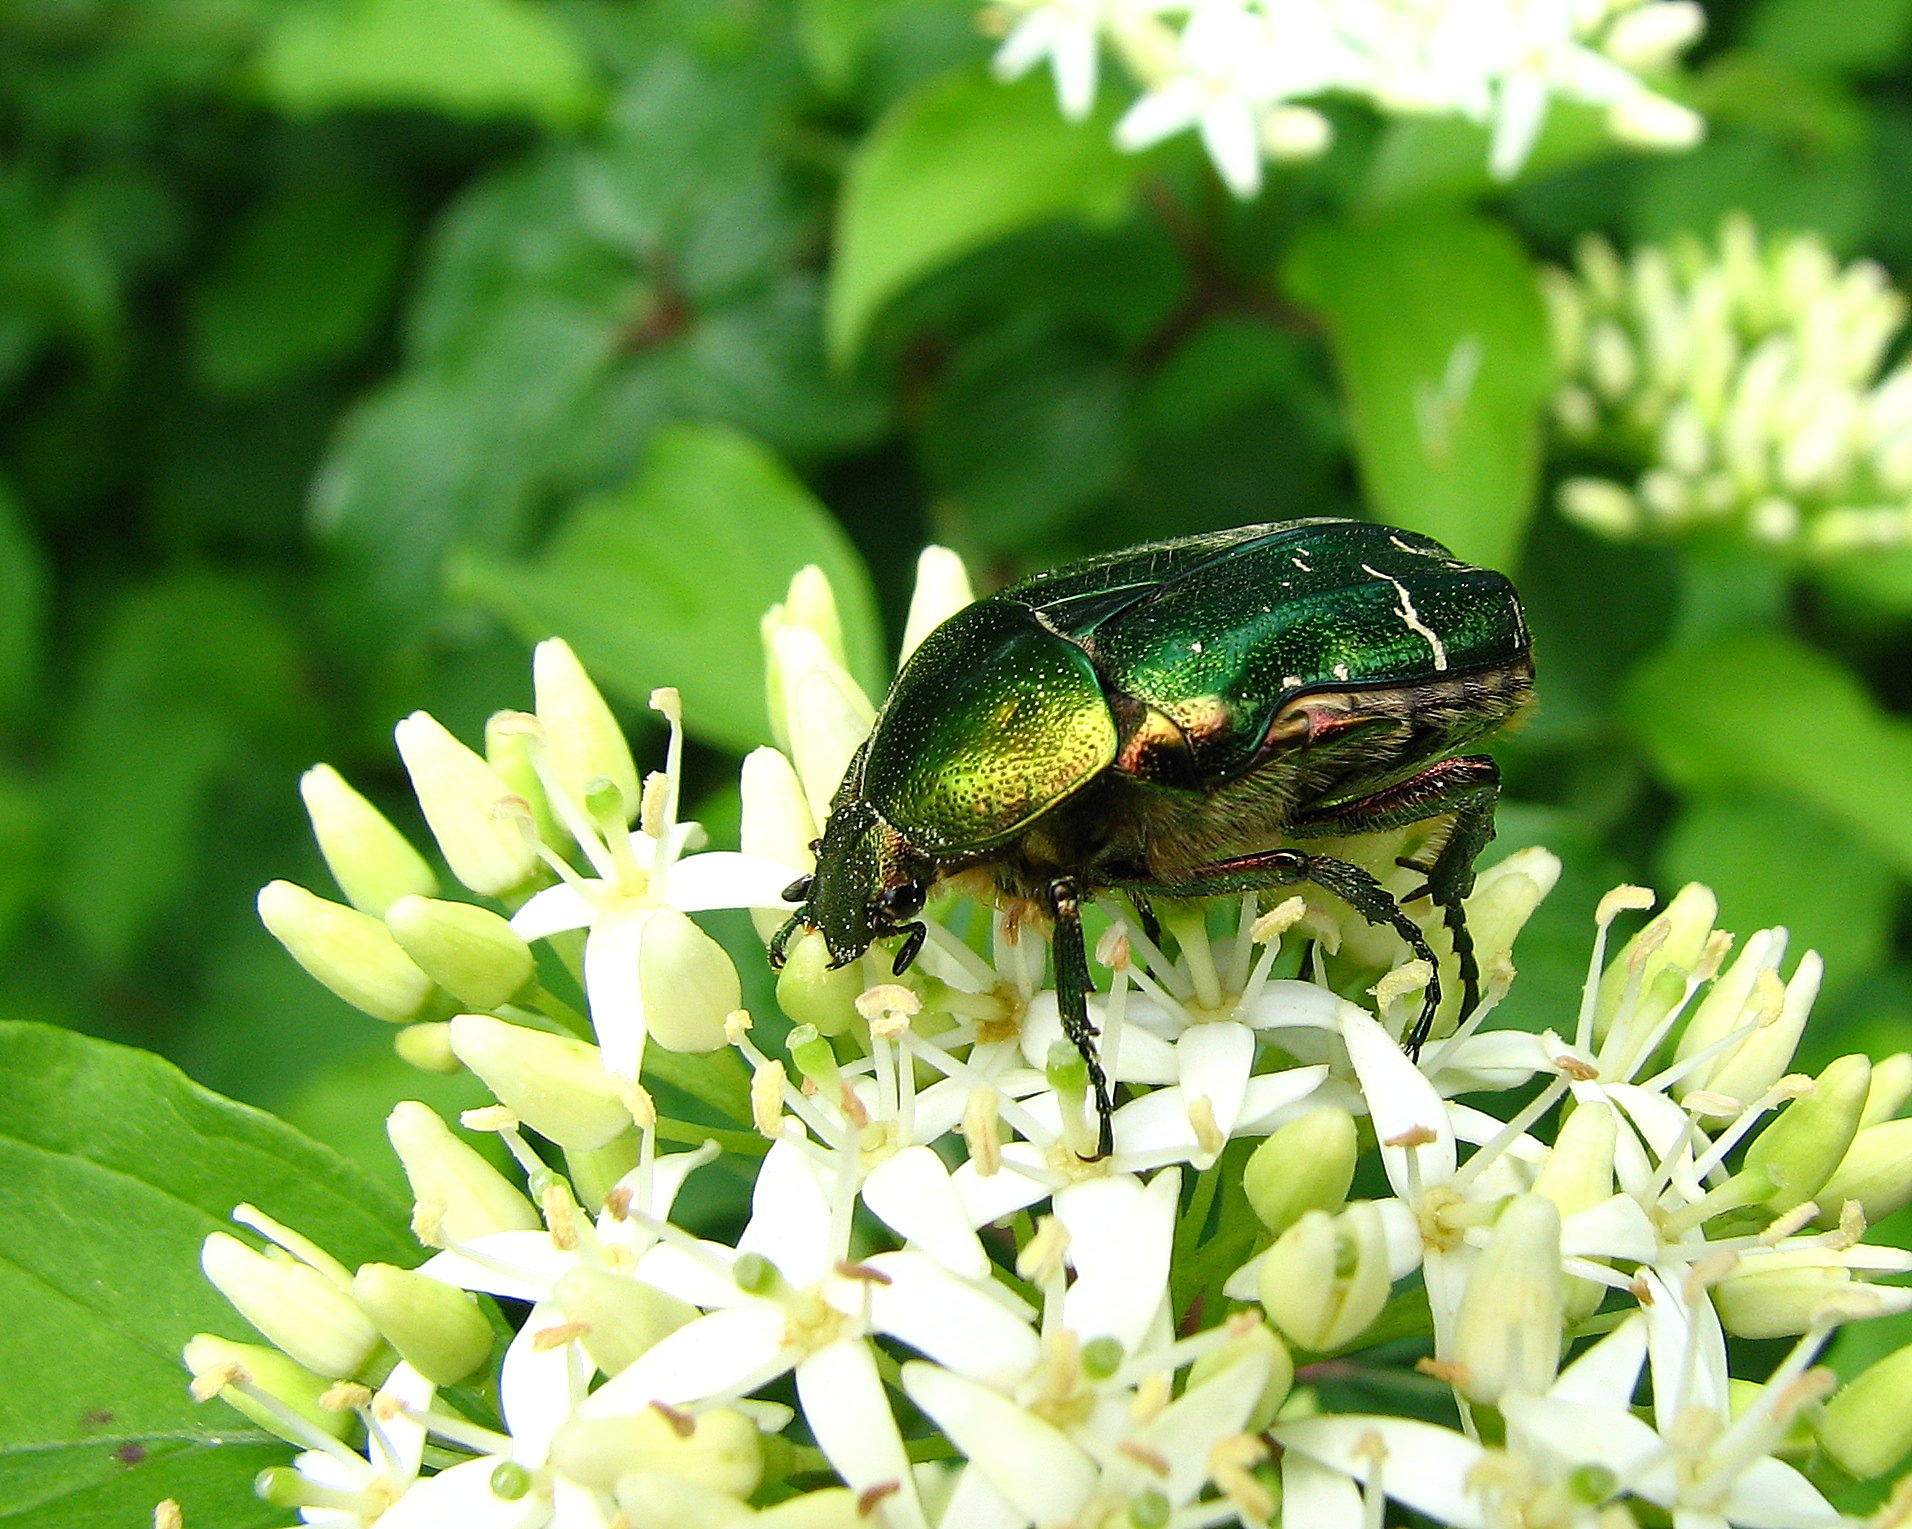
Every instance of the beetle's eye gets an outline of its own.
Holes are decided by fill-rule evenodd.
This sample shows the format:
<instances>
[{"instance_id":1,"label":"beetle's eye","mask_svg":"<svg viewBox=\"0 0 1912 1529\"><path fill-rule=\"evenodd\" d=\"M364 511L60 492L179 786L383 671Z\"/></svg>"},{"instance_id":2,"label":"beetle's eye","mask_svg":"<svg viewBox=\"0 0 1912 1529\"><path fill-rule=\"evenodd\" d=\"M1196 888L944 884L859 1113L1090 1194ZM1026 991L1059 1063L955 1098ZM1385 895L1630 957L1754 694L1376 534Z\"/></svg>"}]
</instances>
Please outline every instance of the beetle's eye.
<instances>
[{"instance_id":1,"label":"beetle's eye","mask_svg":"<svg viewBox=\"0 0 1912 1529\"><path fill-rule=\"evenodd\" d=\"M902 921L914 918L923 908L926 895L924 887L920 883L912 882L883 891L880 900L886 913L895 921Z\"/></svg>"}]
</instances>

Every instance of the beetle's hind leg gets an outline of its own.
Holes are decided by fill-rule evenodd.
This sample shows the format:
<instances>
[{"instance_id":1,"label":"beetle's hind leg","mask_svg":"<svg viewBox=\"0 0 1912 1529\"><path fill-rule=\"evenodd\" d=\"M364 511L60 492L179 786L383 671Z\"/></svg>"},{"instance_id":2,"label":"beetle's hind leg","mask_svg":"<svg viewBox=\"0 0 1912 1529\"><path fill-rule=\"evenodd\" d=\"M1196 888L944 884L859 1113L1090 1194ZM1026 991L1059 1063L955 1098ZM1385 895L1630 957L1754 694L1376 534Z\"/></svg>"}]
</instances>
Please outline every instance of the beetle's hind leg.
<instances>
[{"instance_id":1,"label":"beetle's hind leg","mask_svg":"<svg viewBox=\"0 0 1912 1529\"><path fill-rule=\"evenodd\" d=\"M1052 947L1056 976L1058 1006L1064 1032L1086 1063L1098 1117L1098 1157L1107 1157L1113 1152L1112 1107L1107 1078L1099 1058L1098 1032L1088 1016L1087 995L1092 990L1080 917L1080 897L1075 881L1059 877L1048 886L1050 909L1055 921Z\"/></svg>"}]
</instances>

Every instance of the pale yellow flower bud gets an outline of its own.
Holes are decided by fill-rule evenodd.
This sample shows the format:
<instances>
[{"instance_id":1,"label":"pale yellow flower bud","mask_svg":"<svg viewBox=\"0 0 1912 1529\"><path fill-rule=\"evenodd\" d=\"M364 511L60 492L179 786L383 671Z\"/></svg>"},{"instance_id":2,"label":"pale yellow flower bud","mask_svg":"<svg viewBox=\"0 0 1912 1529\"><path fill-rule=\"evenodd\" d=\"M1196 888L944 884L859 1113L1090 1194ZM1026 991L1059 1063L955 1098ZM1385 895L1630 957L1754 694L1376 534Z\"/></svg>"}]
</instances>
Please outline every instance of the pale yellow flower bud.
<instances>
[{"instance_id":1,"label":"pale yellow flower bud","mask_svg":"<svg viewBox=\"0 0 1912 1529\"><path fill-rule=\"evenodd\" d=\"M1912 1306L1912 1289L1855 1283L1849 1270L1841 1266L1808 1264L1766 1269L1755 1267L1728 1275L1712 1292L1723 1327L1732 1335L1750 1340L1799 1336L1828 1312L1850 1302L1863 1303L1864 1315L1886 1315Z\"/></svg>"},{"instance_id":2,"label":"pale yellow flower bud","mask_svg":"<svg viewBox=\"0 0 1912 1529\"><path fill-rule=\"evenodd\" d=\"M418 1018L433 996L432 980L404 951L381 921L356 909L328 901L287 881L274 881L258 893L257 910L262 922L307 973L348 1003L373 1017L396 1023Z\"/></svg>"},{"instance_id":3,"label":"pale yellow flower bud","mask_svg":"<svg viewBox=\"0 0 1912 1529\"><path fill-rule=\"evenodd\" d=\"M741 1498L696 1480L661 1470L631 1470L620 1476L614 1488L621 1518L633 1529L757 1529L762 1520Z\"/></svg>"},{"instance_id":4,"label":"pale yellow flower bud","mask_svg":"<svg viewBox=\"0 0 1912 1529\"><path fill-rule=\"evenodd\" d=\"M1270 1233L1279 1236L1309 1211L1338 1211L1346 1201L1358 1153L1358 1134L1354 1118L1345 1111L1331 1107L1311 1110L1277 1128L1255 1149L1243 1171L1243 1187L1252 1209Z\"/></svg>"},{"instance_id":5,"label":"pale yellow flower bud","mask_svg":"<svg viewBox=\"0 0 1912 1529\"><path fill-rule=\"evenodd\" d=\"M806 931L787 947L785 966L777 977L777 997L780 1007L793 1021L812 1025L821 1035L836 1036L850 1029L858 1019L857 1001L863 987L859 962L832 969L826 941L820 932Z\"/></svg>"},{"instance_id":6,"label":"pale yellow flower bud","mask_svg":"<svg viewBox=\"0 0 1912 1529\"><path fill-rule=\"evenodd\" d=\"M1290 1341L1303 1350L1323 1353L1350 1342L1367 1329L1383 1309L1391 1288L1385 1229L1379 1210L1369 1201L1353 1202L1335 1218L1320 1210L1308 1211L1282 1234L1264 1256L1259 1273L1259 1296L1268 1315Z\"/></svg>"},{"instance_id":7,"label":"pale yellow flower bud","mask_svg":"<svg viewBox=\"0 0 1912 1529\"><path fill-rule=\"evenodd\" d=\"M1912 1053L1899 1052L1874 1062L1865 1106L1861 1118L1862 1128L1894 1118L1908 1097L1912 1097Z\"/></svg>"},{"instance_id":8,"label":"pale yellow flower bud","mask_svg":"<svg viewBox=\"0 0 1912 1529\"><path fill-rule=\"evenodd\" d=\"M607 1418L572 1417L551 1441L552 1465L561 1473L595 1490L610 1491L631 1471L653 1471L686 1478L733 1497L748 1497L761 1483L763 1472L762 1440L756 1425L734 1408L720 1407L694 1413L654 1408Z\"/></svg>"},{"instance_id":9,"label":"pale yellow flower bud","mask_svg":"<svg viewBox=\"0 0 1912 1529\"><path fill-rule=\"evenodd\" d=\"M531 1129L564 1147L587 1151L599 1148L634 1127L633 1119L621 1098L618 1083L605 1072L597 1047L572 1038L532 1030L482 1015L462 1015L452 1019L451 1042L460 1060L483 1080L497 1098Z\"/></svg>"},{"instance_id":10,"label":"pale yellow flower bud","mask_svg":"<svg viewBox=\"0 0 1912 1529\"><path fill-rule=\"evenodd\" d=\"M641 799L637 769L623 731L603 697L568 644L555 637L538 644L533 653L535 712L544 732L549 765L572 798L582 804L593 794L593 782L608 781L621 797L623 822L634 822Z\"/></svg>"},{"instance_id":11,"label":"pale yellow flower bud","mask_svg":"<svg viewBox=\"0 0 1912 1529\"><path fill-rule=\"evenodd\" d=\"M680 910L665 905L653 911L644 926L639 955L639 982L643 997L646 1031L653 1042L673 1052L709 1053L727 1046L726 1020L742 1004L739 976L725 949Z\"/></svg>"},{"instance_id":12,"label":"pale yellow flower bud","mask_svg":"<svg viewBox=\"0 0 1912 1529\"><path fill-rule=\"evenodd\" d=\"M1856 1053L1831 1062L1816 1079L1811 1092L1792 1101L1754 1140L1744 1157L1744 1172L1761 1174L1773 1187L1766 1203L1782 1211L1816 1196L1847 1154L1854 1141L1869 1082L1870 1064L1866 1057Z\"/></svg>"},{"instance_id":13,"label":"pale yellow flower bud","mask_svg":"<svg viewBox=\"0 0 1912 1529\"><path fill-rule=\"evenodd\" d=\"M740 779L741 807L740 850L792 868L792 878L814 866L814 854L810 847L820 833L797 773L788 758L777 749L765 747L752 751L743 762ZM753 910L753 921L760 937L769 940L788 915L774 910Z\"/></svg>"},{"instance_id":14,"label":"pale yellow flower bud","mask_svg":"<svg viewBox=\"0 0 1912 1529\"><path fill-rule=\"evenodd\" d=\"M435 1385L451 1386L471 1375L489 1357L493 1339L492 1328L473 1298L464 1291L420 1273L387 1264L363 1264L354 1275L352 1294L359 1307L406 1362Z\"/></svg>"},{"instance_id":15,"label":"pale yellow flower bud","mask_svg":"<svg viewBox=\"0 0 1912 1529\"><path fill-rule=\"evenodd\" d=\"M1257 1434L1271 1425L1292 1388L1295 1366L1286 1346L1271 1326L1264 1322L1246 1328L1235 1340L1198 1358L1189 1371L1187 1389L1191 1392L1233 1364L1259 1356L1265 1358L1269 1368L1268 1380L1243 1427L1244 1433Z\"/></svg>"},{"instance_id":16,"label":"pale yellow flower bud","mask_svg":"<svg viewBox=\"0 0 1912 1529\"><path fill-rule=\"evenodd\" d=\"M419 711L400 722L395 730L396 742L428 824L452 872L464 886L482 895L499 896L524 886L537 874L539 863L526 815L528 807L486 760L458 740L427 713Z\"/></svg>"},{"instance_id":17,"label":"pale yellow flower bud","mask_svg":"<svg viewBox=\"0 0 1912 1529\"><path fill-rule=\"evenodd\" d=\"M311 1371L275 1348L239 1343L202 1332L184 1345L184 1363L194 1377L193 1395L202 1401L216 1395L262 1428L303 1448L310 1442L288 1426L278 1410L268 1403L246 1394L247 1387L264 1393L316 1431L340 1438L346 1437L358 1424L352 1412L324 1408L320 1402L334 1382Z\"/></svg>"},{"instance_id":18,"label":"pale yellow flower bud","mask_svg":"<svg viewBox=\"0 0 1912 1529\"><path fill-rule=\"evenodd\" d=\"M607 1376L617 1374L659 1341L698 1316L695 1309L679 1299L627 1275L581 1263L560 1276L552 1296L568 1318L589 1328L582 1340L587 1354Z\"/></svg>"},{"instance_id":19,"label":"pale yellow flower bud","mask_svg":"<svg viewBox=\"0 0 1912 1529\"><path fill-rule=\"evenodd\" d=\"M1822 1224L1836 1225L1845 1202L1857 1202L1868 1224L1875 1224L1912 1202L1912 1119L1890 1119L1859 1129L1840 1164L1814 1197L1820 1206Z\"/></svg>"},{"instance_id":20,"label":"pale yellow flower bud","mask_svg":"<svg viewBox=\"0 0 1912 1529\"><path fill-rule=\"evenodd\" d=\"M769 635L770 665L781 691L788 751L802 783L814 819L822 821L848 764L867 735L875 716L874 708L842 665L833 659L815 633L803 627L779 626Z\"/></svg>"},{"instance_id":21,"label":"pale yellow flower bud","mask_svg":"<svg viewBox=\"0 0 1912 1529\"><path fill-rule=\"evenodd\" d=\"M259 1332L303 1367L323 1376L345 1378L357 1375L378 1347L379 1334L346 1292L319 1270L283 1254L262 1254L228 1233L210 1233L202 1247L201 1266L206 1277Z\"/></svg>"},{"instance_id":22,"label":"pale yellow flower bud","mask_svg":"<svg viewBox=\"0 0 1912 1529\"><path fill-rule=\"evenodd\" d=\"M438 1235L422 1239L434 1245L456 1244L499 1231L529 1231L538 1229L541 1220L531 1202L470 1145L457 1137L435 1111L417 1101L404 1101L395 1106L387 1120L387 1134L402 1165L426 1230L435 1228Z\"/></svg>"},{"instance_id":23,"label":"pale yellow flower bud","mask_svg":"<svg viewBox=\"0 0 1912 1529\"><path fill-rule=\"evenodd\" d=\"M1460 1369L1459 1386L1475 1401L1494 1403L1511 1394L1540 1395L1552 1382L1559 1366L1564 1320L1565 1280L1561 1263L1561 1218L1559 1208L1544 1193L1513 1196L1503 1208L1485 1248L1469 1276L1456 1321L1452 1357Z\"/></svg>"},{"instance_id":24,"label":"pale yellow flower bud","mask_svg":"<svg viewBox=\"0 0 1912 1529\"><path fill-rule=\"evenodd\" d=\"M318 845L336 882L354 907L377 918L383 915L392 902L407 895L432 895L437 889L436 877L423 857L386 817L327 764L314 765L301 777L300 790Z\"/></svg>"},{"instance_id":25,"label":"pale yellow flower bud","mask_svg":"<svg viewBox=\"0 0 1912 1529\"><path fill-rule=\"evenodd\" d=\"M914 585L899 658L899 665L907 660L927 635L944 621L973 602L975 598L966 568L960 556L948 548L930 544L919 554Z\"/></svg>"},{"instance_id":26,"label":"pale yellow flower bud","mask_svg":"<svg viewBox=\"0 0 1912 1529\"><path fill-rule=\"evenodd\" d=\"M516 997L535 977L535 959L529 946L499 914L475 905L414 896L397 900L386 913L385 923L402 948L430 977L465 1005L478 1010L494 1010Z\"/></svg>"},{"instance_id":27,"label":"pale yellow flower bud","mask_svg":"<svg viewBox=\"0 0 1912 1529\"><path fill-rule=\"evenodd\" d=\"M1883 1476L1912 1449L1912 1346L1907 1346L1874 1363L1831 1398L1817 1417L1814 1430L1819 1443L1845 1471L1862 1480Z\"/></svg>"}]
</instances>

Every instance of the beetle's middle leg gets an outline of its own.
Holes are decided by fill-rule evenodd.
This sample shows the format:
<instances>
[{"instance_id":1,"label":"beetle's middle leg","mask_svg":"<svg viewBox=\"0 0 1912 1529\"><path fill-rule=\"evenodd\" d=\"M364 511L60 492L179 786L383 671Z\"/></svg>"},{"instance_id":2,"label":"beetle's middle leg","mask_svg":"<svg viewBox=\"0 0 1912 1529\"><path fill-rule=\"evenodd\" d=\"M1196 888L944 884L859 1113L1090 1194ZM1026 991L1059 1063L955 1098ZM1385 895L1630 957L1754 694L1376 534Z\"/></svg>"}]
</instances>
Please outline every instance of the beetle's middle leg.
<instances>
[{"instance_id":1,"label":"beetle's middle leg","mask_svg":"<svg viewBox=\"0 0 1912 1529\"><path fill-rule=\"evenodd\" d=\"M1048 885L1048 898L1054 921L1052 948L1056 975L1058 1008L1065 1034L1086 1063L1098 1117L1098 1158L1113 1154L1112 1107L1107 1079L1099 1058L1098 1031L1088 1016L1087 995L1092 991L1081 924L1079 891L1073 879L1060 877Z\"/></svg>"},{"instance_id":2,"label":"beetle's middle leg","mask_svg":"<svg viewBox=\"0 0 1912 1529\"><path fill-rule=\"evenodd\" d=\"M1372 794L1305 814L1290 825L1289 832L1302 838L1352 835L1405 827L1439 816L1452 815L1453 826L1430 866L1414 866L1427 874L1426 884L1400 901L1406 902L1425 895L1439 908L1453 944L1462 990L1459 1018L1463 1020L1479 1005L1479 968L1465 915L1464 899L1473 891L1475 861L1495 835L1494 815L1500 791L1500 774L1495 761L1485 756L1467 756L1440 761L1406 780Z\"/></svg>"},{"instance_id":3,"label":"beetle's middle leg","mask_svg":"<svg viewBox=\"0 0 1912 1529\"><path fill-rule=\"evenodd\" d=\"M1404 913L1392 894L1366 870L1344 861L1284 847L1198 867L1186 879L1172 884L1145 884L1143 891L1166 897L1222 896L1311 881L1342 900L1371 924L1391 927L1429 967L1430 976L1420 1013L1405 1043L1410 1055L1416 1055L1429 1034L1442 998L1438 961L1422 930Z\"/></svg>"}]
</instances>

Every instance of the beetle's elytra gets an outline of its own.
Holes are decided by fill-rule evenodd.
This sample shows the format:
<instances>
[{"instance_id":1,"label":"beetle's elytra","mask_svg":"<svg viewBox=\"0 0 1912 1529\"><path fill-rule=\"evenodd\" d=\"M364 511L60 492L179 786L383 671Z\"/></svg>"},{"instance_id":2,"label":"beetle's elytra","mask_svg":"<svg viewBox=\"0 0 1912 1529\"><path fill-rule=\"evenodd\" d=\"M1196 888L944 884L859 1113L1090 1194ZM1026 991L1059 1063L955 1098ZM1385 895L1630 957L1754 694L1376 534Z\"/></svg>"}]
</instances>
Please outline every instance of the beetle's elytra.
<instances>
[{"instance_id":1,"label":"beetle's elytra","mask_svg":"<svg viewBox=\"0 0 1912 1529\"><path fill-rule=\"evenodd\" d=\"M820 929L836 966L858 958L877 939L901 936L896 973L913 962L925 935L917 916L935 885L961 873L973 888L1053 921L1057 989L1064 1022L1088 1063L1102 1119L1102 1152L1111 1150L1108 1088L1095 1055L1078 903L1102 889L1131 894L1146 920L1149 897L1200 897L1315 882L1374 923L1389 925L1436 971L1408 1044L1424 1042L1440 1000L1439 963L1418 927L1367 870L1307 848L1311 842L1447 819L1419 892L1444 911L1468 1012L1478 1001L1478 973L1462 910L1479 852L1491 839L1500 776L1491 758L1461 754L1516 713L1532 692L1531 642L1514 588L1501 574L1461 562L1430 538L1362 521L1316 519L1259 525L1141 546L1034 575L958 612L929 635L906 663L834 798L814 871L786 894L802 905L771 943L773 965L798 927Z\"/></svg>"}]
</instances>

